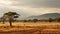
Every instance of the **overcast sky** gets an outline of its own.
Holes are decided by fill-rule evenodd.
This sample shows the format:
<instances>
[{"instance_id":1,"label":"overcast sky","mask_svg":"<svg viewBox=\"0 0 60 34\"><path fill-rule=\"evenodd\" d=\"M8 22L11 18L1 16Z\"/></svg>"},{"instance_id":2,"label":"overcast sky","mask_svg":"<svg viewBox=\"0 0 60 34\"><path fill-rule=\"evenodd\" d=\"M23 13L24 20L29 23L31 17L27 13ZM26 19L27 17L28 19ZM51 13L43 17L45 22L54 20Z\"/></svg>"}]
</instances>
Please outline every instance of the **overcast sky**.
<instances>
[{"instance_id":1,"label":"overcast sky","mask_svg":"<svg viewBox=\"0 0 60 34\"><path fill-rule=\"evenodd\" d=\"M0 15L1 15L6 12L10 11L14 11L19 13L24 16L25 16L38 15L48 13L60 13L60 0L0 0Z\"/></svg>"}]
</instances>

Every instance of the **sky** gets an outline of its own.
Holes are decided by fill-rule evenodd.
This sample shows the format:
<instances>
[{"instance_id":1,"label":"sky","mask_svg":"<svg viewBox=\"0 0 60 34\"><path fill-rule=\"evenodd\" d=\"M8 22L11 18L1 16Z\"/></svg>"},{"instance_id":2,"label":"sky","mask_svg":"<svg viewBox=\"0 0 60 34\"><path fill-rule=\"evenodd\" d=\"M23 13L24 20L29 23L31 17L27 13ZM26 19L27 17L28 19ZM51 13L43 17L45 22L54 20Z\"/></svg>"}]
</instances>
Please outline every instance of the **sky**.
<instances>
[{"instance_id":1,"label":"sky","mask_svg":"<svg viewBox=\"0 0 60 34\"><path fill-rule=\"evenodd\" d=\"M34 15L39 15L47 13L60 13L60 0L0 0L0 16L1 16L5 13L9 11L11 11L19 13L21 16L22 14L22 18L23 16L26 17Z\"/></svg>"}]
</instances>

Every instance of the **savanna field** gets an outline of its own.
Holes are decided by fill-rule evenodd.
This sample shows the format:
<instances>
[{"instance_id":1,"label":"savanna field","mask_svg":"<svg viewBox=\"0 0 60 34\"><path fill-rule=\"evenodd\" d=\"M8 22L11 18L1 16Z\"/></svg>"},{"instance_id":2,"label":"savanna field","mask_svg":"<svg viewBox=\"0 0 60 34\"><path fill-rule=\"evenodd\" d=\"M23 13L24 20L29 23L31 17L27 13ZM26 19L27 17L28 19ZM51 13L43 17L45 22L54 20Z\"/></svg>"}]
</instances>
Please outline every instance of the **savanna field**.
<instances>
[{"instance_id":1,"label":"savanna field","mask_svg":"<svg viewBox=\"0 0 60 34\"><path fill-rule=\"evenodd\" d=\"M35 22L37 23L31 22L14 22L12 27L10 27L8 21L7 23L6 21L4 25L1 21L0 26L0 34L60 34L60 22L50 22L52 23L48 22Z\"/></svg>"}]
</instances>

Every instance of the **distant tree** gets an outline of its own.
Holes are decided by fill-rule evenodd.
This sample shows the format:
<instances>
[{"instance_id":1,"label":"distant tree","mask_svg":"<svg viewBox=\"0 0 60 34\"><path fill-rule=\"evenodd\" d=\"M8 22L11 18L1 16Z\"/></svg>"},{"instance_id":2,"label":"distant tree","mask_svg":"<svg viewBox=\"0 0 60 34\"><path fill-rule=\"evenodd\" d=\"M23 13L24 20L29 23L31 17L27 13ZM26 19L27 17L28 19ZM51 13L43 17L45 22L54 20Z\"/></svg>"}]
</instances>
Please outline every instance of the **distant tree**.
<instances>
[{"instance_id":1,"label":"distant tree","mask_svg":"<svg viewBox=\"0 0 60 34\"><path fill-rule=\"evenodd\" d=\"M8 19L11 27L12 27L12 21L15 19L13 18L18 18L19 16L20 15L15 12L8 12L3 14L5 15L3 16L7 16Z\"/></svg>"},{"instance_id":2,"label":"distant tree","mask_svg":"<svg viewBox=\"0 0 60 34\"><path fill-rule=\"evenodd\" d=\"M57 21L60 22L60 18L56 18Z\"/></svg>"},{"instance_id":3,"label":"distant tree","mask_svg":"<svg viewBox=\"0 0 60 34\"><path fill-rule=\"evenodd\" d=\"M27 20L24 20L24 22L27 22Z\"/></svg>"},{"instance_id":4,"label":"distant tree","mask_svg":"<svg viewBox=\"0 0 60 34\"><path fill-rule=\"evenodd\" d=\"M29 19L28 22L31 22L33 20Z\"/></svg>"},{"instance_id":5,"label":"distant tree","mask_svg":"<svg viewBox=\"0 0 60 34\"><path fill-rule=\"evenodd\" d=\"M54 20L51 18L49 18L49 22L52 22Z\"/></svg>"},{"instance_id":6,"label":"distant tree","mask_svg":"<svg viewBox=\"0 0 60 34\"><path fill-rule=\"evenodd\" d=\"M39 20L37 19L33 19L34 22L37 22Z\"/></svg>"}]
</instances>

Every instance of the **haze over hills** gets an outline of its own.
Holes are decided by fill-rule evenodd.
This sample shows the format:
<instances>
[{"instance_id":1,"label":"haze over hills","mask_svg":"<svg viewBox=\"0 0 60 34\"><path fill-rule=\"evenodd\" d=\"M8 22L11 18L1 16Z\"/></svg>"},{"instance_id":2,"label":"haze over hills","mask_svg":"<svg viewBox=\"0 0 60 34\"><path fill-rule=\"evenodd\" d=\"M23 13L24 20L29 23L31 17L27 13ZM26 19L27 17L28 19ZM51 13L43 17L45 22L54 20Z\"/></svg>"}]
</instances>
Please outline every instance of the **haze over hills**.
<instances>
[{"instance_id":1,"label":"haze over hills","mask_svg":"<svg viewBox=\"0 0 60 34\"><path fill-rule=\"evenodd\" d=\"M4 8L0 8L0 17L5 13L9 11L9 10L15 12L16 12L22 16L19 16L18 20L22 20L26 19L24 20L29 19L44 19L55 18L60 18L60 13L46 13L41 15L39 14L36 16L35 16L31 13L27 11L27 12L20 10L16 9L12 9ZM32 15L34 16L31 16ZM30 17L29 18L29 16L30 16Z\"/></svg>"},{"instance_id":2,"label":"haze over hills","mask_svg":"<svg viewBox=\"0 0 60 34\"><path fill-rule=\"evenodd\" d=\"M60 13L49 13L45 14L36 16L31 16L26 19L45 19L54 18L52 19L56 18L60 18Z\"/></svg>"},{"instance_id":3,"label":"haze over hills","mask_svg":"<svg viewBox=\"0 0 60 34\"><path fill-rule=\"evenodd\" d=\"M9 11L9 10L15 12L16 12L22 16L19 16L18 20L22 20L26 19L24 20L29 19L44 19L55 18L60 18L60 13L49 13L41 14L37 14L37 15L38 16L34 16L35 14L33 14L28 11L26 12L22 10L17 9L5 8L0 8L0 17L5 13ZM30 15L34 15L32 16ZM30 17L29 18L29 16L30 16Z\"/></svg>"}]
</instances>

